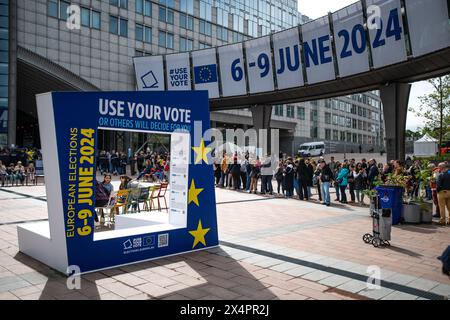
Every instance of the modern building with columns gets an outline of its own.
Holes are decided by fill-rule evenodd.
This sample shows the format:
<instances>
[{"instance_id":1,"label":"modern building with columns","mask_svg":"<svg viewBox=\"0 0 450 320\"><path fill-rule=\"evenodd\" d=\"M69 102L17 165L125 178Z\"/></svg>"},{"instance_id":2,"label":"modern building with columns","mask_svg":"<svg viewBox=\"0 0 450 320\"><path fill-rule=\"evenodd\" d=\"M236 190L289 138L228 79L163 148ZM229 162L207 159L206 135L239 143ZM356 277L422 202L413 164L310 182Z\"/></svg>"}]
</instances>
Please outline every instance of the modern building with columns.
<instances>
[{"instance_id":1,"label":"modern building with columns","mask_svg":"<svg viewBox=\"0 0 450 320\"><path fill-rule=\"evenodd\" d=\"M40 146L35 99L36 94L50 91L135 90L136 86L132 58L136 56L151 55L193 50L223 45L265 35L303 23L308 19L297 11L297 0L71 0L0 0L0 146L4 147L13 144L20 146ZM311 141L324 141L328 152L358 152L361 145L363 152L384 150L384 121L379 91L323 100L272 106L271 127L280 129L280 150L289 154L296 153L300 143ZM213 126L220 128L248 128L253 126L251 110L212 111L211 118ZM129 135L119 133L101 139L103 146L119 150L130 143L137 148L142 141L132 141ZM67 14L67 8L71 5L79 5L79 29L74 27L77 21Z\"/></svg>"}]
</instances>

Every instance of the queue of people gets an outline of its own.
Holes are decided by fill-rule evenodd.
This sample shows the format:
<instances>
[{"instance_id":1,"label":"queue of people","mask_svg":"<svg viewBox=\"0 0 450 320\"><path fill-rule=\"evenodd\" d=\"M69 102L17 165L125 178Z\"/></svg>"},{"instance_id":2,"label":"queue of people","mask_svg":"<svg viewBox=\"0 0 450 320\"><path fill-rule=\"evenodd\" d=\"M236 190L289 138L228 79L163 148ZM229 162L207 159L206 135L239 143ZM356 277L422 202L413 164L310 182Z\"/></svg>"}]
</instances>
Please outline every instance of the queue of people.
<instances>
[{"instance_id":1,"label":"queue of people","mask_svg":"<svg viewBox=\"0 0 450 320\"><path fill-rule=\"evenodd\" d=\"M101 175L108 173L114 176L124 176L128 174L132 176L137 175L137 180L144 179L150 181L159 181L168 180L168 175L170 168L170 161L168 153L159 153L149 151L141 151L131 156L129 156L123 152L114 150L110 151L103 150L98 153L97 164Z\"/></svg>"},{"instance_id":2,"label":"queue of people","mask_svg":"<svg viewBox=\"0 0 450 320\"><path fill-rule=\"evenodd\" d=\"M374 159L362 159L358 162L354 159L346 159L341 162L333 158L327 163L322 156L317 162L313 159L287 157L279 160L275 168L273 168L273 158L269 155L261 159L257 156L246 153L241 161L236 153L232 155L224 153L221 160L214 161L215 178L217 187L241 190L256 194L259 180L261 182L260 193L271 195L275 193L271 182L276 182L276 193L287 198L293 198L295 192L299 200L311 200L313 188L319 200L323 205L331 206L330 189L334 189L335 197L334 202L345 204L351 203L364 206L365 190L373 190L376 185L385 183L390 177L402 177L406 183L406 196L411 199L417 199L421 188L425 191L426 196L429 200L433 200L436 210L434 217L440 218L441 223L449 223L445 213L445 208L450 212L450 166L448 162L444 162L438 165L430 164L427 169L429 175L425 181L421 176L423 169L420 161L407 158L406 161L394 160L385 164L379 163Z\"/></svg>"}]
</instances>

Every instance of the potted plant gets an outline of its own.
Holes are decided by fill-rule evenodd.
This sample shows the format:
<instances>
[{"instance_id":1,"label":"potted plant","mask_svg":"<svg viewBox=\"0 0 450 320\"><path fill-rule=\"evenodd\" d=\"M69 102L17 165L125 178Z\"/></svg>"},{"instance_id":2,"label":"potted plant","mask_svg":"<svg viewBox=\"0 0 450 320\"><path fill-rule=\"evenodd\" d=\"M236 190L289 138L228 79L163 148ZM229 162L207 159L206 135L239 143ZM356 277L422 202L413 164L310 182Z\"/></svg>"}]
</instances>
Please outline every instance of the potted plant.
<instances>
[{"instance_id":1,"label":"potted plant","mask_svg":"<svg viewBox=\"0 0 450 320\"><path fill-rule=\"evenodd\" d=\"M416 175L417 180L418 180L422 189L419 193L419 197L413 202L420 206L421 218L421 223L432 223L433 205L432 200L428 200L425 189L429 185L432 178L432 172L429 166L429 161L425 160L426 161L422 161L422 168L426 168L420 170Z\"/></svg>"},{"instance_id":2,"label":"potted plant","mask_svg":"<svg viewBox=\"0 0 450 320\"><path fill-rule=\"evenodd\" d=\"M363 192L362 193L369 198L370 202L370 206L369 211L370 209L370 213L372 216L372 212L375 210L377 198L377 191L374 189L365 189L361 191ZM373 183L374 187L376 187L383 183L380 177L377 177L375 181Z\"/></svg>"},{"instance_id":3,"label":"potted plant","mask_svg":"<svg viewBox=\"0 0 450 320\"><path fill-rule=\"evenodd\" d=\"M363 190L362 193L369 198L370 202L370 215L375 209L375 205L377 197L377 193L375 189L365 189L367 190Z\"/></svg>"},{"instance_id":4,"label":"potted plant","mask_svg":"<svg viewBox=\"0 0 450 320\"><path fill-rule=\"evenodd\" d=\"M429 164L428 161L422 161L421 167L426 169L421 169L416 172L415 179L419 186L423 188L423 190L420 190L418 198L413 198L413 193L409 198L407 197L405 198L404 209L403 213L405 222L410 223L422 223L420 222L431 223L432 221L432 213L433 203L427 200L424 194L425 185L429 184L431 175L431 171L428 167ZM410 176L406 182L407 189L408 187L410 192L413 186L409 182L411 178Z\"/></svg>"}]
</instances>

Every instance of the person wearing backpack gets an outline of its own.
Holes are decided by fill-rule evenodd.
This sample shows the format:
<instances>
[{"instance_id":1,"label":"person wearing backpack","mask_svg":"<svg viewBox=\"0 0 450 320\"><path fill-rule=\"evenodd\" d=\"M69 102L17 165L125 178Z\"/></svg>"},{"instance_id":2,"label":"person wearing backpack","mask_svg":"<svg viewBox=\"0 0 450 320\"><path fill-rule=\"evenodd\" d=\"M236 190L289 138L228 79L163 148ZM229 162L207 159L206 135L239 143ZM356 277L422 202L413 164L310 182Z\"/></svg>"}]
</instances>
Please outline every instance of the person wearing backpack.
<instances>
[{"instance_id":1,"label":"person wearing backpack","mask_svg":"<svg viewBox=\"0 0 450 320\"><path fill-rule=\"evenodd\" d=\"M287 166L284 168L283 173L283 177L284 187L286 191L286 193L285 197L288 198L292 198L293 194L293 189L294 173L293 164L292 162L289 158L287 161Z\"/></svg>"},{"instance_id":2,"label":"person wearing backpack","mask_svg":"<svg viewBox=\"0 0 450 320\"><path fill-rule=\"evenodd\" d=\"M341 164L341 167L338 174L336 181L338 182L339 186L341 199L340 203L345 204L347 204L346 190L348 183L348 178L349 171L346 164Z\"/></svg>"},{"instance_id":3,"label":"person wearing backpack","mask_svg":"<svg viewBox=\"0 0 450 320\"><path fill-rule=\"evenodd\" d=\"M330 206L330 185L333 180L333 172L330 168L326 163L325 160L321 160L318 167L318 170L320 170L320 176L319 176L321 188L321 192L323 200L322 204L328 206Z\"/></svg>"}]
</instances>

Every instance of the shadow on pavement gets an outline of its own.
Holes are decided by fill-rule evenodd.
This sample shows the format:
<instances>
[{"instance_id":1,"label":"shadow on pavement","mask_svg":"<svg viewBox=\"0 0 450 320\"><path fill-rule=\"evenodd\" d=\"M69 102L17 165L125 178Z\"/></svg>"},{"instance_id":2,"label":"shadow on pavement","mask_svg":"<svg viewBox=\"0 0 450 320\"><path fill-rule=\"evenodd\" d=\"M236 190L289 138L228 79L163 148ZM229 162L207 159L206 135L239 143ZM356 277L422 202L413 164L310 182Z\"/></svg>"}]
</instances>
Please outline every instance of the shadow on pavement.
<instances>
[{"instance_id":1,"label":"shadow on pavement","mask_svg":"<svg viewBox=\"0 0 450 320\"><path fill-rule=\"evenodd\" d=\"M21 263L33 269L32 274L24 278L33 285L42 286L40 293L36 293L31 299L48 300L72 300L87 299L91 300L123 298L135 299L204 299L208 300L221 299L231 300L235 299L264 300L279 299L276 295L268 289L268 285L263 284L238 262L228 256L219 246L213 254L207 251L200 251L138 263L81 275L81 289L70 290L67 286L67 277L45 265L19 252L14 258Z\"/></svg>"},{"instance_id":2,"label":"shadow on pavement","mask_svg":"<svg viewBox=\"0 0 450 320\"><path fill-rule=\"evenodd\" d=\"M420 233L423 234L431 234L436 233L437 229L442 228L442 226L435 224L404 224L395 226L393 226L402 230Z\"/></svg>"}]
</instances>

